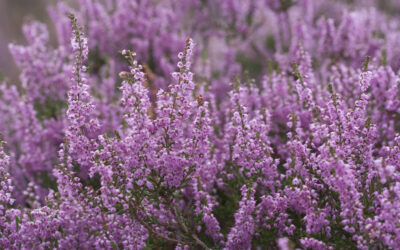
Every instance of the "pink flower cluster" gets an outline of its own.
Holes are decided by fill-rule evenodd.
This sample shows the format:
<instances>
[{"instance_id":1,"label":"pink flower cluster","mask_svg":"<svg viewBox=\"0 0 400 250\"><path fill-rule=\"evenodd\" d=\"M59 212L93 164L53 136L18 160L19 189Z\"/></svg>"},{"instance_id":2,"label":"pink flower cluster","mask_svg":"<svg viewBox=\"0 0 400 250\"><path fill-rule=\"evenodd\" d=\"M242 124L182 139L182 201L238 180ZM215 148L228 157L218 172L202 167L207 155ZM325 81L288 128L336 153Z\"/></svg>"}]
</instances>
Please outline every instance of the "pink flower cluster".
<instances>
[{"instance_id":1,"label":"pink flower cluster","mask_svg":"<svg viewBox=\"0 0 400 250\"><path fill-rule=\"evenodd\" d=\"M28 45L11 44L9 48L21 72L19 85L4 80L0 86L0 236L0 249L171 249L295 249L400 249L400 89L398 72L400 65L400 19L378 1L250 0L197 1L149 0L77 0L76 10L61 1L49 10L56 32L57 44L50 43L47 25L33 21L23 27ZM388 1L393 10L400 7L395 1Z\"/></svg>"}]
</instances>

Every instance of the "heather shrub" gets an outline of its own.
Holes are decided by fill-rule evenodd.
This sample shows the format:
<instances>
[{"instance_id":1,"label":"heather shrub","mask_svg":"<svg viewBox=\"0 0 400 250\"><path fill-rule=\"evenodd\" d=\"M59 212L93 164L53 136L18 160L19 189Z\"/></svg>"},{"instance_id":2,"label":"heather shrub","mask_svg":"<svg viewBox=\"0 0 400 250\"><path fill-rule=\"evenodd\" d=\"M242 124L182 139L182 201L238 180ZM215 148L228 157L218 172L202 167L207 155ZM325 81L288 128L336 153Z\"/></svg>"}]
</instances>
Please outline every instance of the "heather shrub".
<instances>
[{"instance_id":1,"label":"heather shrub","mask_svg":"<svg viewBox=\"0 0 400 250\"><path fill-rule=\"evenodd\" d=\"M61 1L49 10L56 33L57 43L52 45L46 24L31 21L22 28L28 42L24 45L9 44L9 48L20 71L19 85L4 80L0 87L0 130L3 138L0 147L0 248L9 249L359 249L400 249L400 135L399 34L400 22L390 9L376 1L248 0L200 1L80 0L74 9ZM393 10L400 7L391 0Z\"/></svg>"}]
</instances>

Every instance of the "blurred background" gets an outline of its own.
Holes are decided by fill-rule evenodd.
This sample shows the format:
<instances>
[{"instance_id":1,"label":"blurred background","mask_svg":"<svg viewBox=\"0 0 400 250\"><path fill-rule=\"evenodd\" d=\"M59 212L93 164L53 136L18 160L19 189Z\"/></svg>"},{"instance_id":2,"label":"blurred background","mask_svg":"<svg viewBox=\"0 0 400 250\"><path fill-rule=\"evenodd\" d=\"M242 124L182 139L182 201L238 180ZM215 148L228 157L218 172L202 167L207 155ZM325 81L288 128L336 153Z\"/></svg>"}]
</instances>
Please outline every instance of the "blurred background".
<instances>
[{"instance_id":1,"label":"blurred background","mask_svg":"<svg viewBox=\"0 0 400 250\"><path fill-rule=\"evenodd\" d=\"M8 50L8 44L13 43L22 44L26 43L22 33L22 25L29 20L38 20L42 22L49 23L49 16L47 12L48 7L57 3L59 1L53 0L0 0L0 80L6 76L10 81L19 84L15 81L18 79L18 71ZM369 2L375 2L378 8L382 9L389 15L399 15L400 9L400 0L313 0L316 1L342 1L350 3L357 1L366 3ZM53 26L49 25L50 38L54 38Z\"/></svg>"},{"instance_id":2,"label":"blurred background","mask_svg":"<svg viewBox=\"0 0 400 250\"><path fill-rule=\"evenodd\" d=\"M17 79L18 72L11 56L8 50L8 44L11 43L23 44L25 41L22 32L22 27L23 23L32 20L38 20L44 22L48 22L49 18L46 9L49 5L55 2L51 0L0 0L0 73L0 79L6 75L11 80Z\"/></svg>"}]
</instances>

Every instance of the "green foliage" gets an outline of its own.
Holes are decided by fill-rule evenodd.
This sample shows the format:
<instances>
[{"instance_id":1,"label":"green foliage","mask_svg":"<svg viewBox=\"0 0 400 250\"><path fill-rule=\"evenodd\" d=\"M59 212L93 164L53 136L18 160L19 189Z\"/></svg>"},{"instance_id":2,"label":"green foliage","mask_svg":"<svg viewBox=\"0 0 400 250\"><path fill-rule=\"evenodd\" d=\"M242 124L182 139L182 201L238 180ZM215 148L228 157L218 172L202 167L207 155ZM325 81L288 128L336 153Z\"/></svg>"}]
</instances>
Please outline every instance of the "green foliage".
<instances>
[{"instance_id":1,"label":"green foliage","mask_svg":"<svg viewBox=\"0 0 400 250\"><path fill-rule=\"evenodd\" d=\"M45 103L40 103L37 99L34 103L34 109L36 110L36 114L37 118L41 121L48 120L54 118L60 117L63 112L66 108L68 103L64 100L53 100L49 97L43 102Z\"/></svg>"},{"instance_id":2,"label":"green foliage","mask_svg":"<svg viewBox=\"0 0 400 250\"><path fill-rule=\"evenodd\" d=\"M243 53L239 53L236 57L236 61L240 63L244 71L247 71L249 75L259 75L262 71L263 67L261 63L260 63L256 60L249 58L244 54Z\"/></svg>"}]
</instances>

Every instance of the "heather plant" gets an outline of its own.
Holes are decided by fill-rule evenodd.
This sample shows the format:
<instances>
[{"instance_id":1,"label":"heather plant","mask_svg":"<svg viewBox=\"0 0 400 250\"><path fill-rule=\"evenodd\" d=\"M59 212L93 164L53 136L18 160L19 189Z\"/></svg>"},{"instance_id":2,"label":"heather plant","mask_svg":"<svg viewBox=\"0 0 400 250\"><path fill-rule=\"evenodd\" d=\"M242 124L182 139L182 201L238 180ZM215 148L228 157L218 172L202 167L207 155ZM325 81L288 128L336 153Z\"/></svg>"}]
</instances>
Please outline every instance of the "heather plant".
<instances>
[{"instance_id":1,"label":"heather plant","mask_svg":"<svg viewBox=\"0 0 400 250\"><path fill-rule=\"evenodd\" d=\"M57 43L51 43L46 25L33 21L23 27L27 45L10 44L9 48L20 71L20 84L16 85L4 80L0 88L0 248L11 249L247 249L400 249L400 109L398 32L400 24L398 19L376 1L251 0L247 1L147 1L79 0L76 10L60 0L49 12L55 27Z\"/></svg>"}]
</instances>

